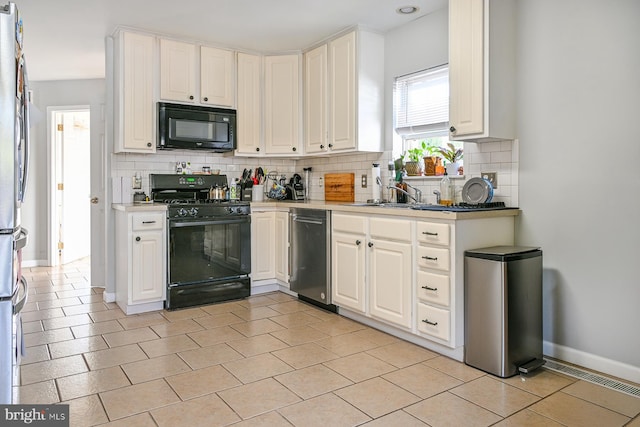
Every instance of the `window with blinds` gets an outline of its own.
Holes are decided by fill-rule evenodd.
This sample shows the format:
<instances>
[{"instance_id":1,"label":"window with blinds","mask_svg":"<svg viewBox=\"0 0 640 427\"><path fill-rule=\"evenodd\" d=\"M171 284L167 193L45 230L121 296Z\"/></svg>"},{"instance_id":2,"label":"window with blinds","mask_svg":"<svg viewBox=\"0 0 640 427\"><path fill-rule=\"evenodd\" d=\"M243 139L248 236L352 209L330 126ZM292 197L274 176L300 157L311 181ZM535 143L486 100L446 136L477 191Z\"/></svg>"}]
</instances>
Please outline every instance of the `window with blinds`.
<instances>
[{"instance_id":1,"label":"window with blinds","mask_svg":"<svg viewBox=\"0 0 640 427\"><path fill-rule=\"evenodd\" d=\"M448 66L444 65L396 78L394 86L394 126L396 132L404 137L410 135L439 133L448 129L449 112L449 89Z\"/></svg>"}]
</instances>

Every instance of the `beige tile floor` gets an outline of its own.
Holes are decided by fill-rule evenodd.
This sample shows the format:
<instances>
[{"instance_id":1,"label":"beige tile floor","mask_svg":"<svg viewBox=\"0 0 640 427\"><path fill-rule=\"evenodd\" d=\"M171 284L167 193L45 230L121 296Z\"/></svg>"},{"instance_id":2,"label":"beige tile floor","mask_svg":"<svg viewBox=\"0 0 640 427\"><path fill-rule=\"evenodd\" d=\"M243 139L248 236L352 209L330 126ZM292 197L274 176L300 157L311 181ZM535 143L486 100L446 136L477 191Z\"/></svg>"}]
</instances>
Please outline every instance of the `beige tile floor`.
<instances>
[{"instance_id":1,"label":"beige tile floor","mask_svg":"<svg viewBox=\"0 0 640 427\"><path fill-rule=\"evenodd\" d=\"M624 426L640 427L640 399L542 368L528 377L501 379L352 321L307 305L283 293L271 293L243 300L171 312L162 311L127 317L115 304L102 302L102 289L90 287L86 260L58 268L31 268L26 272L30 285L30 298L23 317L27 350L21 369L22 385L14 390L20 403L69 403L72 426L106 425L113 426L346 426Z\"/></svg>"}]
</instances>

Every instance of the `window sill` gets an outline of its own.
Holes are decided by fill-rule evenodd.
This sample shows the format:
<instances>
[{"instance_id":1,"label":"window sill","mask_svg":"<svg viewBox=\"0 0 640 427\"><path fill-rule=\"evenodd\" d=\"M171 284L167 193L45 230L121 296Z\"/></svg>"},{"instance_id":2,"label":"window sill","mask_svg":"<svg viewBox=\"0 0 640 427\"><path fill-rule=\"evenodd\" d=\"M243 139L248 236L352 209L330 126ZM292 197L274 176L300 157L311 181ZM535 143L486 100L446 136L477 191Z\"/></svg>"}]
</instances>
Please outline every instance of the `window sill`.
<instances>
[{"instance_id":1,"label":"window sill","mask_svg":"<svg viewBox=\"0 0 640 427\"><path fill-rule=\"evenodd\" d=\"M441 180L444 176L445 175L427 176L423 175L421 176L403 176L403 180L410 181L419 181L417 180L430 181L437 180L437 181ZM455 180L461 179L465 179L465 175L448 175L450 179Z\"/></svg>"}]
</instances>

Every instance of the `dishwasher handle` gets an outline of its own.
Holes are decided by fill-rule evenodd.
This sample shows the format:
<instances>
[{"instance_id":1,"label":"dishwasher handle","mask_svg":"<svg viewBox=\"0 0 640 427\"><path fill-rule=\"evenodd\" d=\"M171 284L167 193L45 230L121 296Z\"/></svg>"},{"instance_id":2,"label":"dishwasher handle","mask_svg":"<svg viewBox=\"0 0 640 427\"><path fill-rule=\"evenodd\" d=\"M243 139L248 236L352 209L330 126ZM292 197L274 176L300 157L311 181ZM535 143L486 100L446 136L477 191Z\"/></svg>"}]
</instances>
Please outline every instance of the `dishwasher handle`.
<instances>
[{"instance_id":1,"label":"dishwasher handle","mask_svg":"<svg viewBox=\"0 0 640 427\"><path fill-rule=\"evenodd\" d=\"M306 217L294 214L292 217L294 222L298 222L302 223L318 225L324 225L324 220L311 217Z\"/></svg>"}]
</instances>

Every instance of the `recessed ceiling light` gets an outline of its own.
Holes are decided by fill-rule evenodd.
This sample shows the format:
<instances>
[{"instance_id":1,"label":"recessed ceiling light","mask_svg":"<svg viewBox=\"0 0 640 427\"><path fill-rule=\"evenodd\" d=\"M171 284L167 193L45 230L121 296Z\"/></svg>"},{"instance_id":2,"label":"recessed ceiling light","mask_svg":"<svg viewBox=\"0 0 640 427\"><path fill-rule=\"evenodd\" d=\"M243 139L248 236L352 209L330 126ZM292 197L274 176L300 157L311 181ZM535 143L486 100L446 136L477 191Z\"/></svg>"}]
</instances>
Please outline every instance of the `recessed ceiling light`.
<instances>
[{"instance_id":1,"label":"recessed ceiling light","mask_svg":"<svg viewBox=\"0 0 640 427\"><path fill-rule=\"evenodd\" d=\"M400 14L411 14L416 12L420 9L416 6L404 6L397 9L396 8L396 12Z\"/></svg>"}]
</instances>

